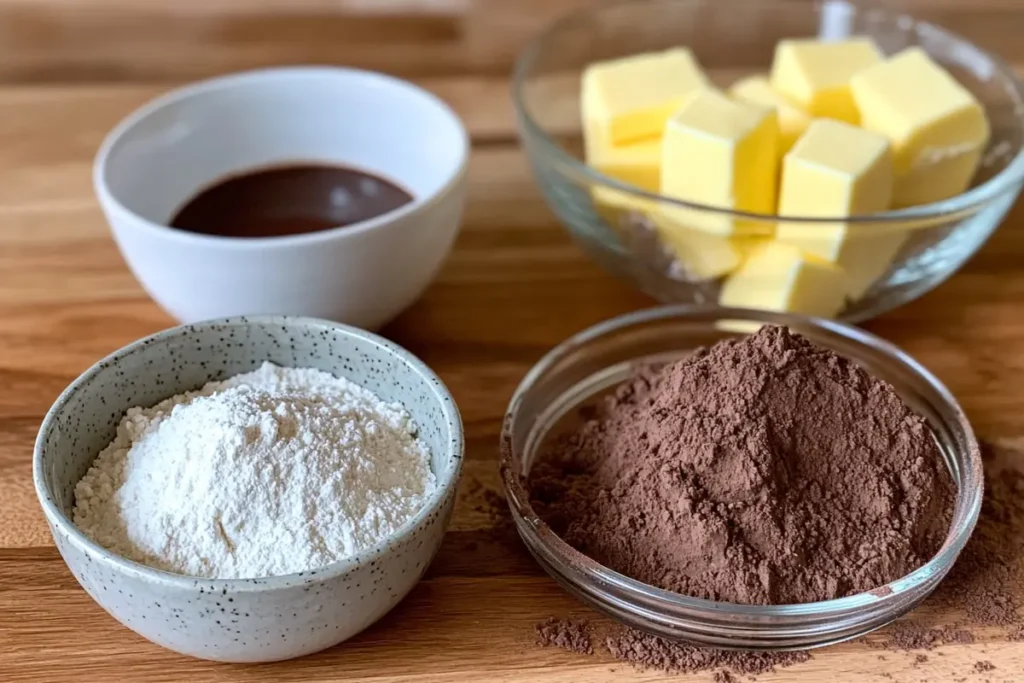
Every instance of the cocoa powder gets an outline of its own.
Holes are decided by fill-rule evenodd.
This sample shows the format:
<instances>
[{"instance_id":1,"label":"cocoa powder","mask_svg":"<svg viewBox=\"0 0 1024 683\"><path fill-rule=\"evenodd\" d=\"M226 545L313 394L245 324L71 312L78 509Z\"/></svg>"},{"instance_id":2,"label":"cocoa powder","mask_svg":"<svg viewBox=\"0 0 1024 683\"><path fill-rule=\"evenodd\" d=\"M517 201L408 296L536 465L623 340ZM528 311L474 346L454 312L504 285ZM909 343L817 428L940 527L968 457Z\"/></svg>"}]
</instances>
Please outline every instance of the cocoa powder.
<instances>
[{"instance_id":1,"label":"cocoa powder","mask_svg":"<svg viewBox=\"0 0 1024 683\"><path fill-rule=\"evenodd\" d=\"M949 574L931 598L932 603L961 609L970 623L1007 629L1012 637L1014 630L1022 627L1021 600L1017 589L1024 580L1024 474L1021 470L1024 442L1009 440L999 443L982 439L980 443L985 470L985 493L977 525L970 539Z\"/></svg>"},{"instance_id":2,"label":"cocoa powder","mask_svg":"<svg viewBox=\"0 0 1024 683\"><path fill-rule=\"evenodd\" d=\"M546 647L556 647L571 652L582 654L594 654L588 622L569 619L561 619L552 617L536 625L535 630L537 644Z\"/></svg>"},{"instance_id":3,"label":"cocoa powder","mask_svg":"<svg viewBox=\"0 0 1024 683\"><path fill-rule=\"evenodd\" d=\"M785 604L831 599L877 588L916 569L937 552L949 528L955 489L926 422L905 405L893 389L851 362L782 327L767 326L749 337L721 342L672 365L643 370L607 397L577 429L559 438L542 453L528 480L533 505L544 520L571 545L608 567L651 585L697 597L734 603Z\"/></svg>"},{"instance_id":4,"label":"cocoa powder","mask_svg":"<svg viewBox=\"0 0 1024 683\"><path fill-rule=\"evenodd\" d=\"M594 654L593 641L598 641L614 658L628 663L638 670L655 670L670 673L694 673L714 670L713 679L718 683L738 683L740 674L752 679L759 675L806 661L811 658L810 652L764 652L730 651L699 647L684 643L671 641L633 629L618 626L602 629L595 633L588 621L552 617L535 625L536 644L546 647L555 647L581 654Z\"/></svg>"},{"instance_id":5,"label":"cocoa powder","mask_svg":"<svg viewBox=\"0 0 1024 683\"><path fill-rule=\"evenodd\" d=\"M886 638L873 646L894 650L930 650L938 646L952 644L971 644L975 642L975 636L971 631L954 624L940 627L928 628L912 621L900 621L889 627L885 632Z\"/></svg>"},{"instance_id":6,"label":"cocoa powder","mask_svg":"<svg viewBox=\"0 0 1024 683\"><path fill-rule=\"evenodd\" d=\"M620 629L605 638L605 645L613 656L642 670L649 669L672 673L691 673L719 669L715 676L722 681L737 681L737 675L756 676L810 660L810 653L803 651L781 652L766 651L760 652L732 651L704 648L668 640L633 629Z\"/></svg>"}]
</instances>

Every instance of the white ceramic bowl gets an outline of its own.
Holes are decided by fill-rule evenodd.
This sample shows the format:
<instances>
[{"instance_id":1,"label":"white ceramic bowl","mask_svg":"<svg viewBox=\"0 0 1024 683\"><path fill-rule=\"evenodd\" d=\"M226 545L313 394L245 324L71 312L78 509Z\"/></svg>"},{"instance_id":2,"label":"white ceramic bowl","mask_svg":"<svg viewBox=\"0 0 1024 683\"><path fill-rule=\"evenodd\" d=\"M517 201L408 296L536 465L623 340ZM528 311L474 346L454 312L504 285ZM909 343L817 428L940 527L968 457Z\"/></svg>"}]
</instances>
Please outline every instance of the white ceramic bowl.
<instances>
[{"instance_id":1,"label":"white ceramic bowl","mask_svg":"<svg viewBox=\"0 0 1024 683\"><path fill-rule=\"evenodd\" d=\"M175 90L148 103L117 125L102 144L94 163L94 188L125 260L150 297L183 323L233 315L286 314L328 318L371 329L384 324L413 302L433 278L455 240L465 199L469 139L458 117L437 97L409 83L381 74L345 68L301 67L260 70L212 79ZM396 182L411 192L415 201L385 215L349 226L307 234L266 238L230 238L197 234L170 228L166 225L188 200L223 177L248 169L309 161L361 168Z\"/></svg>"},{"instance_id":2,"label":"white ceramic bowl","mask_svg":"<svg viewBox=\"0 0 1024 683\"><path fill-rule=\"evenodd\" d=\"M463 454L463 428L454 401L438 377L408 352L376 335L332 322L304 318L262 317L226 319L173 328L133 343L93 365L61 394L43 421L35 446L33 468L35 489L58 549L74 576L92 598L121 623L155 643L184 654L221 661L252 662L292 658L327 648L363 630L395 606L421 577L440 545L452 510ZM260 579L218 580L193 578L156 570L111 554L82 534L71 522L74 488L101 449L110 442L126 409L138 405L148 406L211 381L254 369L266 359L283 366L317 368L359 383L390 401L399 401L409 410L430 450L437 488L420 512L387 541L355 557L303 573Z\"/></svg>"}]
</instances>

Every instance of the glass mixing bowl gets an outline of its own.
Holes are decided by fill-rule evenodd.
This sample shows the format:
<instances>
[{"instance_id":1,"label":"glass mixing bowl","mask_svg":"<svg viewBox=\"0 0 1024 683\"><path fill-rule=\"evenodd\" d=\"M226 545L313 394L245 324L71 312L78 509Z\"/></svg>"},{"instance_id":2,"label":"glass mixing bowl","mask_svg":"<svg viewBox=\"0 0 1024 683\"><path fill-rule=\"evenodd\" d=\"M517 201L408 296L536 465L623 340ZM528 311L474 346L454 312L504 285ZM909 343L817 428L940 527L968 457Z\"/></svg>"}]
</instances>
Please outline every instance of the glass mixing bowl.
<instances>
[{"instance_id":1,"label":"glass mixing bowl","mask_svg":"<svg viewBox=\"0 0 1024 683\"><path fill-rule=\"evenodd\" d=\"M983 491L982 465L977 442L967 419L951 394L933 375L898 348L869 333L841 323L793 315L712 307L670 306L641 311L613 319L578 334L556 347L535 365L515 391L505 418L502 435L501 473L506 496L520 536L540 565L570 593L622 623L666 638L729 649L791 649L821 646L861 636L902 616L929 595L949 571L977 522ZM627 378L639 365L674 360L736 333L725 331L763 323L784 325L854 361L876 376L889 382L908 405L928 421L958 490L951 527L938 555L911 574L866 593L815 603L771 606L730 604L698 599L652 587L603 566L569 546L540 519L532 507L524 483L541 444L562 419Z\"/></svg>"},{"instance_id":2,"label":"glass mixing bowl","mask_svg":"<svg viewBox=\"0 0 1024 683\"><path fill-rule=\"evenodd\" d=\"M684 206L698 212L728 214L761 223L776 223L781 217L733 212L672 200L622 183L591 169L583 162L579 115L580 76L585 67L595 61L683 45L690 47L707 74L718 86L727 86L742 76L768 72L776 43L785 38L867 35L887 54L912 46L921 46L974 94L986 109L993 133L971 188L963 194L941 202L857 218L843 218L854 231L903 231L907 236L890 267L860 300L849 302L839 317L850 322L867 319L917 298L949 277L979 248L999 224L1019 194L1024 176L1024 87L1005 63L964 39L935 25L864 3L830 0L815 3L786 0L622 0L582 10L553 24L526 48L515 67L512 90L521 139L537 182L551 208L587 252L606 269L630 279L651 296L665 303L717 302L721 279L702 279L691 274L664 250L643 212L594 202L594 195L617 193L617 205ZM829 221L786 216L786 220L815 225Z\"/></svg>"}]
</instances>

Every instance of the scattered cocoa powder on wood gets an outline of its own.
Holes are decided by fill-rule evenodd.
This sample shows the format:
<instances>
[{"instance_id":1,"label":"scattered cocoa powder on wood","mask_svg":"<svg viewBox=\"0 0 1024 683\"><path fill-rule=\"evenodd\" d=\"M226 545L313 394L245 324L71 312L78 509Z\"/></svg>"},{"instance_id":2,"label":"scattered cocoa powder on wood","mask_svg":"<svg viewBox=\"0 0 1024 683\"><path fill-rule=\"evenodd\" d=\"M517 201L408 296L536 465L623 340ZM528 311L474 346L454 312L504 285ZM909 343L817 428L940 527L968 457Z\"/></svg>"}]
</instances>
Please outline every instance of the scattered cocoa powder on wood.
<instances>
[{"instance_id":1,"label":"scattered cocoa powder on wood","mask_svg":"<svg viewBox=\"0 0 1024 683\"><path fill-rule=\"evenodd\" d=\"M928 627L915 621L913 614L881 631L882 639L867 641L875 647L897 650L931 650L941 645L974 643L976 639L972 627L1002 627L1007 641L1015 642L1024 641L1024 616L1021 609L1021 588L1024 583L1024 471L1024 439L1006 439L998 442L979 440L985 469L985 495L976 529L950 573L926 603L941 609L940 613L963 614L960 621L937 627ZM971 673L986 674L995 668L991 662L979 661L974 664Z\"/></svg>"},{"instance_id":2,"label":"scattered cocoa powder on wood","mask_svg":"<svg viewBox=\"0 0 1024 683\"><path fill-rule=\"evenodd\" d=\"M912 412L891 387L849 361L782 327L766 326L750 337L720 342L672 365L644 370L603 400L590 419L546 448L528 480L533 505L544 520L570 544L601 563L645 583L692 596L735 603L778 604L826 600L877 588L916 569L934 555L948 531L955 489L925 420ZM660 649L634 638L617 647L648 648L656 660Z\"/></svg>"},{"instance_id":3,"label":"scattered cocoa powder on wood","mask_svg":"<svg viewBox=\"0 0 1024 683\"><path fill-rule=\"evenodd\" d=\"M903 620L893 624L884 631L885 638L872 646L895 650L929 650L941 645L954 644L971 644L976 641L973 632L955 624L940 627L928 628L913 621Z\"/></svg>"},{"instance_id":4,"label":"scattered cocoa powder on wood","mask_svg":"<svg viewBox=\"0 0 1024 683\"><path fill-rule=\"evenodd\" d=\"M639 669L650 669L672 673L691 673L721 669L722 681L736 680L734 675L755 676L807 661L811 656L807 651L771 652L729 651L704 648L668 640L632 629L618 629L606 637L605 644L614 657L629 663Z\"/></svg>"},{"instance_id":5,"label":"scattered cocoa powder on wood","mask_svg":"<svg viewBox=\"0 0 1024 683\"><path fill-rule=\"evenodd\" d=\"M472 509L476 512L486 515L490 524L488 534L493 541L505 544L514 544L519 548L518 535L505 498L502 494L488 487L476 479L470 478L463 487L466 496L476 501Z\"/></svg>"},{"instance_id":6,"label":"scattered cocoa powder on wood","mask_svg":"<svg viewBox=\"0 0 1024 683\"><path fill-rule=\"evenodd\" d=\"M1015 629L1024 628L1018 587L1024 583L1024 473L1021 469L1024 458L1023 445L1011 442L999 443L983 440L979 443L985 468L985 493L977 525L969 541L952 569L931 599L935 603L961 609L969 621L979 625L1004 627L1013 634Z\"/></svg>"},{"instance_id":7,"label":"scattered cocoa powder on wood","mask_svg":"<svg viewBox=\"0 0 1024 683\"><path fill-rule=\"evenodd\" d=\"M595 637L601 642L612 656L641 670L655 670L668 673L692 673L715 670L714 681L721 683L736 683L740 676L752 677L809 660L809 652L750 652L717 650L671 641L633 629L615 626L595 632L587 620L552 617L535 625L535 634L538 645L558 648L581 654L593 654Z\"/></svg>"},{"instance_id":8,"label":"scattered cocoa powder on wood","mask_svg":"<svg viewBox=\"0 0 1024 683\"><path fill-rule=\"evenodd\" d=\"M994 626L1006 629L1005 638L1012 642L1024 641L1024 615L1021 610L1020 586L1024 584L1024 471L1024 441L1010 439L998 442L983 439L979 441L984 464L985 494L976 529L950 572L927 602L944 610L964 614L963 622L928 628L913 621L913 615L882 630L883 640L875 641L877 647L902 650L930 649L945 644L970 644L975 642L974 626Z\"/></svg>"},{"instance_id":9,"label":"scattered cocoa powder on wood","mask_svg":"<svg viewBox=\"0 0 1024 683\"><path fill-rule=\"evenodd\" d=\"M593 654L593 650L590 631L587 622L568 619L561 619L552 617L536 625L535 629L537 644L546 647L557 647L567 651L582 654Z\"/></svg>"}]
</instances>

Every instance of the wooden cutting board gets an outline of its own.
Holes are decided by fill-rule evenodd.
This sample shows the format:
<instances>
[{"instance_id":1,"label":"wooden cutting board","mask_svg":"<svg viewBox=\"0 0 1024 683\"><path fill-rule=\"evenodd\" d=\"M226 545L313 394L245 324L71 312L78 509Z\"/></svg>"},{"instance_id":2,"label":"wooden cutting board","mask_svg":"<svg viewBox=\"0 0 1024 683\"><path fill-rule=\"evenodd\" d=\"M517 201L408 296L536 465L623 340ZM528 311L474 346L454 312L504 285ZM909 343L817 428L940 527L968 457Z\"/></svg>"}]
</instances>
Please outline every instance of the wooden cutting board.
<instances>
[{"instance_id":1,"label":"wooden cutting board","mask_svg":"<svg viewBox=\"0 0 1024 683\"><path fill-rule=\"evenodd\" d=\"M516 143L505 75L512 56L541 23L582 0L334 0L270 1L0 0L0 160L0 681L375 681L462 682L711 681L711 673L678 678L636 671L604 654L586 657L534 646L533 625L549 617L583 616L602 622L541 572L507 527L497 495L497 435L509 395L528 368L551 346L584 327L653 302L599 270L574 246L544 205ZM447 266L421 301L383 332L437 369L462 408L468 439L465 478L450 532L428 576L392 614L360 636L327 652L290 662L249 668L193 661L153 646L115 622L80 590L53 546L31 486L32 442L42 416L61 390L96 359L141 336L174 324L141 291L116 252L90 188L90 160L103 134L125 113L171 84L202 75L268 63L311 61L353 63L412 76L450 102L467 122L475 143L466 224ZM1018 207L987 246L953 279L922 299L866 326L902 346L935 372L956 393L981 435L996 439L1024 434L1024 209ZM860 641L820 650L807 663L760 676L759 681L1010 681L1024 678L1024 643L1011 643L996 629L977 628L975 644L940 646L921 663L914 653L883 653ZM928 11L1024 67L1024 7L1019 0L909 0L914 11ZM946 624L964 617L926 604L908 618L925 626ZM995 670L975 672L980 661L992 662Z\"/></svg>"}]
</instances>

